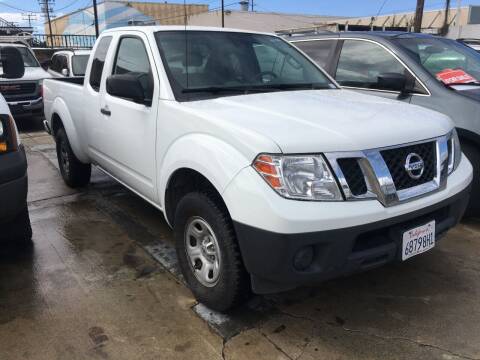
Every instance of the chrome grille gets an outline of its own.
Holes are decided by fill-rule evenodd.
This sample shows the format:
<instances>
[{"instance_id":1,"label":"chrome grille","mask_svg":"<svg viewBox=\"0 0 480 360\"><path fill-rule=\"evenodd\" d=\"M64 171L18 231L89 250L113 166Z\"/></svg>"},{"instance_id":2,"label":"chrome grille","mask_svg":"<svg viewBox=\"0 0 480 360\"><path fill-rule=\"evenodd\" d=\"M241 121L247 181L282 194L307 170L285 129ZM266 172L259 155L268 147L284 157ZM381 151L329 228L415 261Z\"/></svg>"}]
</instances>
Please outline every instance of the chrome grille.
<instances>
[{"instance_id":1,"label":"chrome grille","mask_svg":"<svg viewBox=\"0 0 480 360\"><path fill-rule=\"evenodd\" d=\"M351 193L355 196L363 195L367 192L367 188L363 173L360 166L358 159L354 158L341 158L343 159L338 159L338 163L341 168L344 175L349 186Z\"/></svg>"},{"instance_id":2,"label":"chrome grille","mask_svg":"<svg viewBox=\"0 0 480 360\"><path fill-rule=\"evenodd\" d=\"M36 83L34 82L18 83L8 83L0 82L0 91L5 97L12 96L35 93L36 89Z\"/></svg>"},{"instance_id":3,"label":"chrome grille","mask_svg":"<svg viewBox=\"0 0 480 360\"><path fill-rule=\"evenodd\" d=\"M325 154L336 175L346 199L351 200L377 199L385 206L390 206L445 188L448 174L449 152L448 145L451 134L437 138L399 146L361 151L328 153ZM419 155L423 161L424 170L420 177L414 178L409 176L406 167L406 159L408 155L413 153Z\"/></svg>"},{"instance_id":4,"label":"chrome grille","mask_svg":"<svg viewBox=\"0 0 480 360\"><path fill-rule=\"evenodd\" d=\"M432 181L436 174L436 149L435 142L429 142L407 146L381 151L381 154L389 170L395 185L397 191L406 189ZM408 155L413 153L417 154L424 160L424 169L423 173L419 179L414 179L409 176L404 166Z\"/></svg>"}]
</instances>

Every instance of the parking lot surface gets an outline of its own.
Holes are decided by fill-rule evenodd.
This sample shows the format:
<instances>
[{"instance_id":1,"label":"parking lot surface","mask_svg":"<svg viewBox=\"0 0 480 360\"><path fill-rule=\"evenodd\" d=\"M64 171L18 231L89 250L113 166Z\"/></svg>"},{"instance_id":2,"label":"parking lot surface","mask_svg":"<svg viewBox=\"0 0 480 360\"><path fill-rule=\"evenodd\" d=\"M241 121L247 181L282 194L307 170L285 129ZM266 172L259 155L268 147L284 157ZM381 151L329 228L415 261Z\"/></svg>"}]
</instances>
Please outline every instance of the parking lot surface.
<instances>
[{"instance_id":1,"label":"parking lot surface","mask_svg":"<svg viewBox=\"0 0 480 360\"><path fill-rule=\"evenodd\" d=\"M245 306L228 315L214 313L198 305L178 274L171 233L160 212L96 169L90 187L80 190L68 189L57 172L54 143L46 133L26 129L21 136L27 148L29 167L29 207L33 230L33 247L27 251L11 246L2 246L0 253L0 359L303 359L480 359L480 220L467 220L449 233L432 251L407 261L365 273L281 294L254 298Z\"/></svg>"}]
</instances>

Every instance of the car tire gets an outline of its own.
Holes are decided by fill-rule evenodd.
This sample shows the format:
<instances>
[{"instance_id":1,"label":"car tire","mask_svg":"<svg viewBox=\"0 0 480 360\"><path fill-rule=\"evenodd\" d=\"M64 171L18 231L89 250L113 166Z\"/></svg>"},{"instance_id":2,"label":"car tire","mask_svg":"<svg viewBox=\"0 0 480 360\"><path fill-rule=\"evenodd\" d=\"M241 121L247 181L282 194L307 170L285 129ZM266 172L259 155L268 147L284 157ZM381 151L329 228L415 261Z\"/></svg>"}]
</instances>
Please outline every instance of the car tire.
<instances>
[{"instance_id":1,"label":"car tire","mask_svg":"<svg viewBox=\"0 0 480 360\"><path fill-rule=\"evenodd\" d=\"M3 227L2 226L2 231L0 236L1 240L9 243L14 246L18 246L25 247L31 245L32 234L32 230L27 205L25 205L21 212L11 221Z\"/></svg>"},{"instance_id":2,"label":"car tire","mask_svg":"<svg viewBox=\"0 0 480 360\"><path fill-rule=\"evenodd\" d=\"M91 172L91 165L82 163L75 155L72 150L65 130L62 128L58 130L56 137L56 147L58 163L63 180L69 187L74 188L86 186L90 182Z\"/></svg>"},{"instance_id":3,"label":"car tire","mask_svg":"<svg viewBox=\"0 0 480 360\"><path fill-rule=\"evenodd\" d=\"M186 195L181 199L176 209L174 223L174 233L179 264L186 281L197 300L211 309L224 312L236 306L249 297L250 291L249 277L244 267L232 222L226 210L219 201L214 201L214 196L210 196L204 193L194 192Z\"/></svg>"},{"instance_id":4,"label":"car tire","mask_svg":"<svg viewBox=\"0 0 480 360\"><path fill-rule=\"evenodd\" d=\"M480 151L477 147L465 141L462 145L462 151L467 157L470 161L473 167L473 177L471 195L470 200L465 213L465 217L480 217L480 203L478 200L480 197Z\"/></svg>"}]
</instances>

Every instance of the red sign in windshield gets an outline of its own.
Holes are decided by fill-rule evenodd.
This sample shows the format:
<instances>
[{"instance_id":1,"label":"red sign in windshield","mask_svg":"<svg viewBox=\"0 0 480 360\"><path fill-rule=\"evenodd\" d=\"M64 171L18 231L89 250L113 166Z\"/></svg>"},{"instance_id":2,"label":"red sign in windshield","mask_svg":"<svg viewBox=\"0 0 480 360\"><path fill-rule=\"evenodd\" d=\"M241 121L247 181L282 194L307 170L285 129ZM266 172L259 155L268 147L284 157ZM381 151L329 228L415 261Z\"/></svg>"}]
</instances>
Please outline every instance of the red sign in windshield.
<instances>
[{"instance_id":1,"label":"red sign in windshield","mask_svg":"<svg viewBox=\"0 0 480 360\"><path fill-rule=\"evenodd\" d=\"M461 69L455 69L457 70L450 69L446 69L436 74L437 79L447 85L452 84L466 84L478 81L473 77Z\"/></svg>"}]
</instances>

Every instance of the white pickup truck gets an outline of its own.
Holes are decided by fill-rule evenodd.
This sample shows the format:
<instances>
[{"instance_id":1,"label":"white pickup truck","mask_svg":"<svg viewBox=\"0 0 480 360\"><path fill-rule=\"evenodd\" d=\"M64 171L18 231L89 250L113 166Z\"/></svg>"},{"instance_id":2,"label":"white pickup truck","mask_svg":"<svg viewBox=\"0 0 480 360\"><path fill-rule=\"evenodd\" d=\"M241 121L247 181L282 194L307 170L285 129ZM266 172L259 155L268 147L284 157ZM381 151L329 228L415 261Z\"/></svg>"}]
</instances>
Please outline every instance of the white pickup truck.
<instances>
[{"instance_id":1,"label":"white pickup truck","mask_svg":"<svg viewBox=\"0 0 480 360\"><path fill-rule=\"evenodd\" d=\"M47 79L44 83L46 128L56 139L59 164L64 181L72 187L86 185L90 180L91 163L97 166L163 212L168 223L173 226L179 262L186 280L197 299L216 310L227 310L247 296L252 289L257 293L276 292L379 266L392 261L402 261L431 249L439 238L461 218L469 197L473 167L463 155L451 120L443 115L423 108L340 89L328 75L292 45L274 35L215 28L154 26L119 28L104 31L94 46L84 79Z\"/></svg>"}]
</instances>

